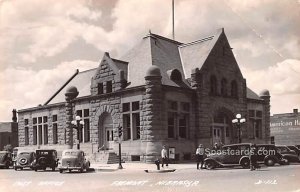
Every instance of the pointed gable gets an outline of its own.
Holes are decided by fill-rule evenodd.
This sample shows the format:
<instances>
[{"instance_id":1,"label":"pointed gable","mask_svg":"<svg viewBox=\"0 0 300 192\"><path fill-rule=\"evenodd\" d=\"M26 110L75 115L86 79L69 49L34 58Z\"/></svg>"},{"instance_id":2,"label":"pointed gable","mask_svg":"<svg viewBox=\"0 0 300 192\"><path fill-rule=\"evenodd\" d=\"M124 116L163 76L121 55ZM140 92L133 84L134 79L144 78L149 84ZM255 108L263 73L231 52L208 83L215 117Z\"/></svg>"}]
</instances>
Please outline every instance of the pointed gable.
<instances>
[{"instance_id":1,"label":"pointed gable","mask_svg":"<svg viewBox=\"0 0 300 192\"><path fill-rule=\"evenodd\" d=\"M123 61L111 58L109 54L110 53L105 52L103 57L100 63L100 64L91 80L91 95L96 95L100 94L113 92L122 88L123 88L126 83L128 67L128 62Z\"/></svg>"}]
</instances>

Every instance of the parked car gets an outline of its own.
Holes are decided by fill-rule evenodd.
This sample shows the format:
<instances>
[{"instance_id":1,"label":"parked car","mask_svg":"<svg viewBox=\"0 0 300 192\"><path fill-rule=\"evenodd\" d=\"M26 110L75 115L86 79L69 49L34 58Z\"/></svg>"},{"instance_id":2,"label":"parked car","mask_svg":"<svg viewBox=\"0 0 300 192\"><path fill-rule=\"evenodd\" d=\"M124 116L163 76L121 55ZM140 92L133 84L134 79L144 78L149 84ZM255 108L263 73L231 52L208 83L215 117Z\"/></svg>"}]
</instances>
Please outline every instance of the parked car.
<instances>
[{"instance_id":1,"label":"parked car","mask_svg":"<svg viewBox=\"0 0 300 192\"><path fill-rule=\"evenodd\" d=\"M288 164L287 160L285 160L281 154L278 151L275 145L273 144L257 144L258 152L257 159L258 163L263 163L267 166L273 166L276 164L285 165L283 164Z\"/></svg>"},{"instance_id":2,"label":"parked car","mask_svg":"<svg viewBox=\"0 0 300 192\"><path fill-rule=\"evenodd\" d=\"M299 158L300 154L300 149L294 145L290 145L286 147L290 148L288 149L295 151Z\"/></svg>"},{"instance_id":3,"label":"parked car","mask_svg":"<svg viewBox=\"0 0 300 192\"><path fill-rule=\"evenodd\" d=\"M33 165L32 164L35 159L35 152L31 151L22 151L18 150L17 156L15 160L14 167L15 170L19 170L17 169L23 170L23 168L29 168L33 169Z\"/></svg>"},{"instance_id":4,"label":"parked car","mask_svg":"<svg viewBox=\"0 0 300 192\"><path fill-rule=\"evenodd\" d=\"M84 170L88 170L90 166L90 162L87 160L86 159L84 152L81 150L67 149L69 150L64 150L62 153L62 157L60 161L59 162L59 172L62 173L67 170L70 172L73 170L78 170L79 172L83 172Z\"/></svg>"},{"instance_id":5,"label":"parked car","mask_svg":"<svg viewBox=\"0 0 300 192\"><path fill-rule=\"evenodd\" d=\"M208 154L204 161L206 169L213 169L217 167L230 167L241 166L244 168L248 168L250 164L249 154L251 145L250 143L241 143L243 144L238 144L226 145L221 148L221 150L218 150L217 153L213 152L215 153Z\"/></svg>"},{"instance_id":6,"label":"parked car","mask_svg":"<svg viewBox=\"0 0 300 192\"><path fill-rule=\"evenodd\" d=\"M283 145L276 145L276 147L279 153L282 154L283 158L287 160L289 162L299 162L299 160L298 156L295 151L289 149L287 146Z\"/></svg>"},{"instance_id":7,"label":"parked car","mask_svg":"<svg viewBox=\"0 0 300 192\"><path fill-rule=\"evenodd\" d=\"M52 171L54 171L58 164L57 151L55 150L44 150L38 149L40 150L36 150L36 157L33 163L33 169L36 171L41 169L44 170L48 167L52 169Z\"/></svg>"},{"instance_id":8,"label":"parked car","mask_svg":"<svg viewBox=\"0 0 300 192\"><path fill-rule=\"evenodd\" d=\"M11 166L12 164L12 154L10 152L6 151L0 151L0 165L1 169L3 167L8 169L10 165Z\"/></svg>"}]
</instances>

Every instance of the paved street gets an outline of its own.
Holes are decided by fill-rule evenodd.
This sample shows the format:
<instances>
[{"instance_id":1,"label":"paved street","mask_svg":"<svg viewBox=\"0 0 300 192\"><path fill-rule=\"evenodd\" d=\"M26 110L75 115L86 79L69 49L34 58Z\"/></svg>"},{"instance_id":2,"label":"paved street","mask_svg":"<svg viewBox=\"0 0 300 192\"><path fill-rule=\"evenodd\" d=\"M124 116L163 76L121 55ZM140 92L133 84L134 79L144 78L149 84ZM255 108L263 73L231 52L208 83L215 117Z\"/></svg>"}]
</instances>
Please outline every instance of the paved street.
<instances>
[{"instance_id":1,"label":"paved street","mask_svg":"<svg viewBox=\"0 0 300 192\"><path fill-rule=\"evenodd\" d=\"M117 165L103 165L101 169L99 167L95 172L83 173L67 173L61 174L57 171L36 172L28 170L19 171L0 169L0 192L6 191L11 192L20 191L24 192L29 191L40 191L44 192L51 191L70 191L74 192L85 191L140 191L233 191L275 191L300 192L300 165L278 166L266 168L266 167L256 171L250 171L246 169L227 169L205 170L196 170L194 164L184 164L170 165L170 168L178 169L172 173L145 173L143 169L150 166L151 169L155 169L153 165L141 164L136 164L124 163L124 170L116 170Z\"/></svg>"}]
</instances>

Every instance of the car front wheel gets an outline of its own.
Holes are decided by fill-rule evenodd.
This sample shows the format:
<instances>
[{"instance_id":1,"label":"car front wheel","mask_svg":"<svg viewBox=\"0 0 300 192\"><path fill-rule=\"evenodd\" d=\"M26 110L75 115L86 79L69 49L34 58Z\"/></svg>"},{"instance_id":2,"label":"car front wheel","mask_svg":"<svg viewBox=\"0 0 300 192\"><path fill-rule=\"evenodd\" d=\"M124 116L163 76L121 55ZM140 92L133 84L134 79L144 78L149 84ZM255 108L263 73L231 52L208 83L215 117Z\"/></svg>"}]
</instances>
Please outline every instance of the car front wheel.
<instances>
[{"instance_id":1,"label":"car front wheel","mask_svg":"<svg viewBox=\"0 0 300 192\"><path fill-rule=\"evenodd\" d=\"M63 170L61 169L58 171L61 173L63 173Z\"/></svg>"},{"instance_id":2,"label":"car front wheel","mask_svg":"<svg viewBox=\"0 0 300 192\"><path fill-rule=\"evenodd\" d=\"M268 166L274 166L275 162L274 159L270 158L269 158L265 160L265 165Z\"/></svg>"},{"instance_id":3,"label":"car front wheel","mask_svg":"<svg viewBox=\"0 0 300 192\"><path fill-rule=\"evenodd\" d=\"M241 163L240 163L243 168L249 168L250 166L250 160L248 159L242 159Z\"/></svg>"},{"instance_id":4,"label":"car front wheel","mask_svg":"<svg viewBox=\"0 0 300 192\"><path fill-rule=\"evenodd\" d=\"M207 161L205 164L206 169L210 170L215 168L215 163L212 161Z\"/></svg>"}]
</instances>

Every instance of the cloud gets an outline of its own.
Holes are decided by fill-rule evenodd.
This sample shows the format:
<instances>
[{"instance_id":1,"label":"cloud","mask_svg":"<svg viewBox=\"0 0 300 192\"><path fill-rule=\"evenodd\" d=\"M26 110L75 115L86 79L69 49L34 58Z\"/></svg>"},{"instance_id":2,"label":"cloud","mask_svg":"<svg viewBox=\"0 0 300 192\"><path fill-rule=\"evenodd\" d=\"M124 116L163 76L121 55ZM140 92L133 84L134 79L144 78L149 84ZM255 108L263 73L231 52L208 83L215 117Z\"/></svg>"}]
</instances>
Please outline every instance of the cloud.
<instances>
[{"instance_id":1,"label":"cloud","mask_svg":"<svg viewBox=\"0 0 300 192\"><path fill-rule=\"evenodd\" d=\"M74 60L76 61L62 63L53 69L41 70L37 72L33 70L23 69L8 68L0 73L0 99L0 115L1 119L11 119L11 112L13 108L20 109L37 106L39 104L43 104L46 100L52 96L54 92L58 90L68 78L75 73L75 69L79 69L79 71L82 71L93 68L98 67L99 63L98 62L81 60Z\"/></svg>"},{"instance_id":2,"label":"cloud","mask_svg":"<svg viewBox=\"0 0 300 192\"><path fill-rule=\"evenodd\" d=\"M289 112L294 108L300 108L300 60L289 59L278 63L276 65L268 67L264 70L254 70L246 68L241 68L245 78L247 79L247 83L248 87L253 88L257 93L264 89L268 89L271 94L271 100L272 110L271 108L272 113L276 113Z\"/></svg>"}]
</instances>

